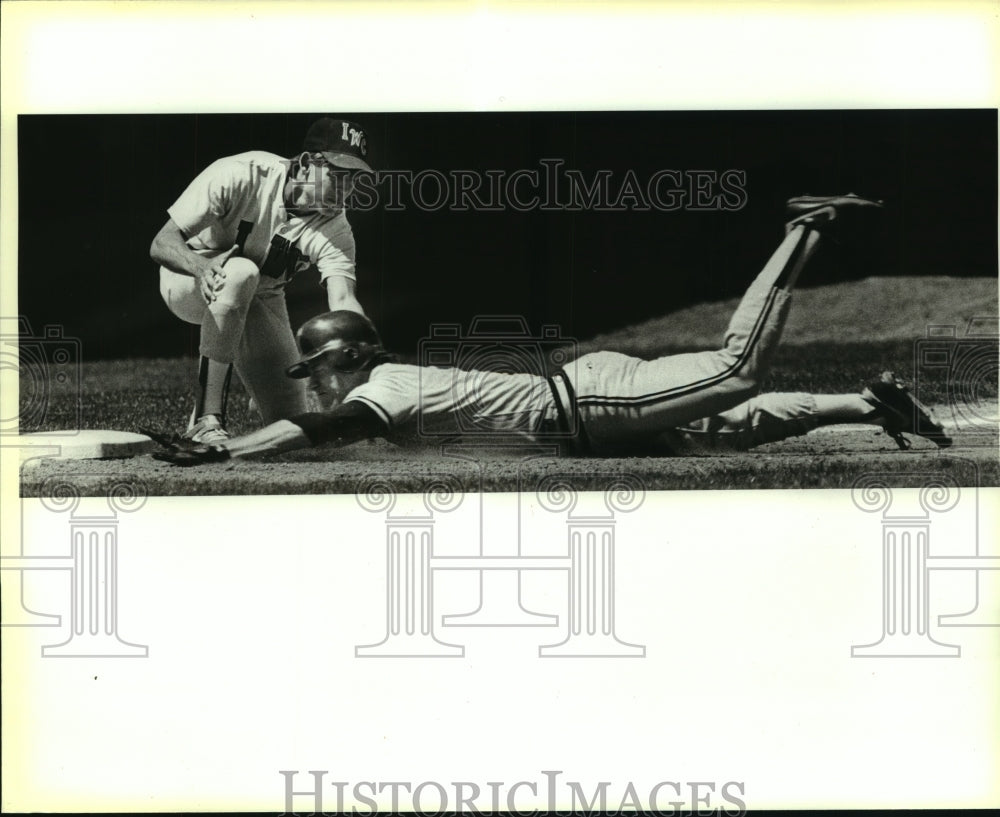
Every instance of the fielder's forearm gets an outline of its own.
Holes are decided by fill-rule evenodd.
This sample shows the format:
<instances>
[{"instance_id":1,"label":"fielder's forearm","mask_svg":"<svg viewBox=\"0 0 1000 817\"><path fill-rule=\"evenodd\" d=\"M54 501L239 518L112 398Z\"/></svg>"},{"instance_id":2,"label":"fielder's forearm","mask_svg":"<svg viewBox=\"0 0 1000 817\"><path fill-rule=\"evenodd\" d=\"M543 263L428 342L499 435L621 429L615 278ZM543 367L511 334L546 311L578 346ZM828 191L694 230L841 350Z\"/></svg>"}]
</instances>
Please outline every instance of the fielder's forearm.
<instances>
[{"instance_id":1,"label":"fielder's forearm","mask_svg":"<svg viewBox=\"0 0 1000 817\"><path fill-rule=\"evenodd\" d=\"M187 245L186 240L181 230L171 219L163 226L154 239L150 248L150 256L154 262L173 271L194 276L204 269L206 262L206 258L192 251Z\"/></svg>"},{"instance_id":2,"label":"fielder's forearm","mask_svg":"<svg viewBox=\"0 0 1000 817\"><path fill-rule=\"evenodd\" d=\"M279 420L256 431L227 440L223 447L234 457L251 455L259 453L278 452L293 450L310 446L311 442L300 426L288 420Z\"/></svg>"},{"instance_id":3,"label":"fielder's forearm","mask_svg":"<svg viewBox=\"0 0 1000 817\"><path fill-rule=\"evenodd\" d=\"M328 305L330 311L348 310L364 316L364 311L356 296L354 281L338 276L332 276L325 279L324 283L327 291Z\"/></svg>"}]
</instances>

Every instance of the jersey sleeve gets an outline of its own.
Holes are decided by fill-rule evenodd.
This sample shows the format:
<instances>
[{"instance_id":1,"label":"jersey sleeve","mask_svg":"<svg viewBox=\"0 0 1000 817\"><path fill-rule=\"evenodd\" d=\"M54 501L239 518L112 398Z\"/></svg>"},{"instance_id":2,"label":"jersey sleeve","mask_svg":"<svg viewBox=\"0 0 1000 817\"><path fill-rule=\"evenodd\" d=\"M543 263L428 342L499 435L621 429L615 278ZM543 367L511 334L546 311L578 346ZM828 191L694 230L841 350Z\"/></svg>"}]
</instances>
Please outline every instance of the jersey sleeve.
<instances>
[{"instance_id":1,"label":"jersey sleeve","mask_svg":"<svg viewBox=\"0 0 1000 817\"><path fill-rule=\"evenodd\" d=\"M415 367L395 364L384 364L375 368L369 381L354 389L346 396L344 403L360 402L372 409L391 429L404 424L415 417L418 409L419 393L419 381Z\"/></svg>"},{"instance_id":2,"label":"jersey sleeve","mask_svg":"<svg viewBox=\"0 0 1000 817\"><path fill-rule=\"evenodd\" d=\"M168 210L169 216L188 237L194 236L221 219L229 211L241 185L246 182L240 176L238 163L226 158L213 162L198 175Z\"/></svg>"},{"instance_id":3,"label":"jersey sleeve","mask_svg":"<svg viewBox=\"0 0 1000 817\"><path fill-rule=\"evenodd\" d=\"M356 250L353 232L345 217L335 220L317 234L315 251L311 252L306 248L309 255L315 259L315 264L319 272L320 281L325 285L326 279L337 276L356 281Z\"/></svg>"}]
</instances>

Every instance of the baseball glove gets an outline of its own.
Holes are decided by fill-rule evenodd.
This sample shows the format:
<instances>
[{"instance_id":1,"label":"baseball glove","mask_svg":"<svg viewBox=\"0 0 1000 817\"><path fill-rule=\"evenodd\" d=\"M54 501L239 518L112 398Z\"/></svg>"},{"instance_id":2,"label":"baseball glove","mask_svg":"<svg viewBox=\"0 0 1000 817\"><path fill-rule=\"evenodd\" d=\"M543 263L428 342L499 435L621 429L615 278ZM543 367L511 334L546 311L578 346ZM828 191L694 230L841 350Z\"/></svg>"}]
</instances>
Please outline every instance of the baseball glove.
<instances>
[{"instance_id":1,"label":"baseball glove","mask_svg":"<svg viewBox=\"0 0 1000 817\"><path fill-rule=\"evenodd\" d=\"M230 452L222 446L217 444L199 444L174 433L169 433L158 432L147 429L140 429L141 433L147 435L162 447L162 451L153 452L152 458L179 466L188 467L226 461L231 457Z\"/></svg>"}]
</instances>

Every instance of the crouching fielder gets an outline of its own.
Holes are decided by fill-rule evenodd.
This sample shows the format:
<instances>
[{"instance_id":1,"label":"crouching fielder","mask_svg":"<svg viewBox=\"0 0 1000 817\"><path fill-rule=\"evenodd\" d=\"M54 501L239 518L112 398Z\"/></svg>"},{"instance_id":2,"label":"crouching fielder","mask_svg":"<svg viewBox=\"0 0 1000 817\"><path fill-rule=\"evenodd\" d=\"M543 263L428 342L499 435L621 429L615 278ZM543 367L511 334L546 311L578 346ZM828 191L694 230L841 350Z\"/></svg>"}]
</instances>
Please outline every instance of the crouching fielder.
<instances>
[{"instance_id":1,"label":"crouching fielder","mask_svg":"<svg viewBox=\"0 0 1000 817\"><path fill-rule=\"evenodd\" d=\"M325 411L298 415L221 444L195 447L174 444L157 457L179 465L195 465L263 452L274 452L327 443L342 445L372 437L404 434L420 420L420 428L435 434L460 434L471 429L541 438L556 436L570 441L574 453L585 456L686 451L691 445L748 448L834 423L870 423L882 426L900 442L902 432L921 433L943 447L951 443L889 372L858 395L757 395L759 381L777 345L790 307L790 291L823 237L843 211L867 211L880 205L854 196L791 200L793 219L780 246L750 286L730 320L722 348L716 351L671 355L650 362L609 351L584 355L548 378L533 374L511 374L398 364L385 352L374 326L365 317L348 311L332 311L309 320L297 333L302 359L287 370L291 378L308 378Z\"/></svg>"},{"instance_id":2,"label":"crouching fielder","mask_svg":"<svg viewBox=\"0 0 1000 817\"><path fill-rule=\"evenodd\" d=\"M184 321L200 326L198 393L184 437L194 443L218 443L230 438L225 426L228 389L234 365L265 423L306 411L306 393L301 382L284 377L284 371L298 356L285 302L284 287L297 273L315 267L327 292L328 308L364 313L355 296L355 242L344 208L358 172L370 172L366 137L359 125L324 117L309 127L300 155L290 160L259 150L219 159L197 176L168 211L169 217L152 242L151 258L160 265L160 292L169 309Z\"/></svg>"}]
</instances>

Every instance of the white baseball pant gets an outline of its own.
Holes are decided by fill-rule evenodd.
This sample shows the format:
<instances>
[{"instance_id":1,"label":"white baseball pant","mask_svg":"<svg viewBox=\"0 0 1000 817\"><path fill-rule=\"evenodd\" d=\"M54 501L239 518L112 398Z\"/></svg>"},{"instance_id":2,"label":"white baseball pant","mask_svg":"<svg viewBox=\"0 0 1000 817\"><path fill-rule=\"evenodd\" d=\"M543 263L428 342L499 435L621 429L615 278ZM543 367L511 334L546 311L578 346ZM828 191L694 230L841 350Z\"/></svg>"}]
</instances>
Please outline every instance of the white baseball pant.
<instances>
[{"instance_id":1,"label":"white baseball pant","mask_svg":"<svg viewBox=\"0 0 1000 817\"><path fill-rule=\"evenodd\" d=\"M262 278L256 265L246 258L232 257L225 264L226 277L214 303L207 304L194 277L160 267L160 292L165 302L172 312L184 321L201 326L199 353L203 356L223 363L232 363L266 423L307 412L306 382L286 377L285 369L297 361L299 357L287 310L283 289Z\"/></svg>"},{"instance_id":2,"label":"white baseball pant","mask_svg":"<svg viewBox=\"0 0 1000 817\"><path fill-rule=\"evenodd\" d=\"M569 400L563 400L566 409L575 406L583 449L598 453L731 410L757 393L760 381L778 344L790 307L791 287L816 248L820 234L804 225L790 231L745 293L729 323L723 346L720 350L672 355L649 361L607 351L585 355L564 368L561 379L567 386Z\"/></svg>"},{"instance_id":3,"label":"white baseball pant","mask_svg":"<svg viewBox=\"0 0 1000 817\"><path fill-rule=\"evenodd\" d=\"M725 451L744 451L760 445L806 434L820 424L815 398L811 393L791 393L770 393L758 395L722 413L692 422L685 426L663 432L657 439L658 443L672 453L679 455Z\"/></svg>"}]
</instances>

